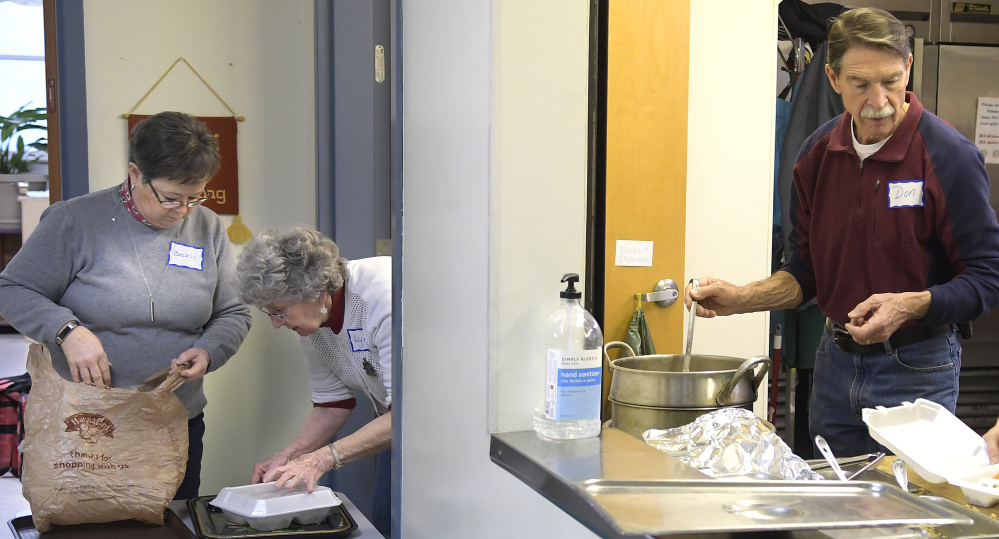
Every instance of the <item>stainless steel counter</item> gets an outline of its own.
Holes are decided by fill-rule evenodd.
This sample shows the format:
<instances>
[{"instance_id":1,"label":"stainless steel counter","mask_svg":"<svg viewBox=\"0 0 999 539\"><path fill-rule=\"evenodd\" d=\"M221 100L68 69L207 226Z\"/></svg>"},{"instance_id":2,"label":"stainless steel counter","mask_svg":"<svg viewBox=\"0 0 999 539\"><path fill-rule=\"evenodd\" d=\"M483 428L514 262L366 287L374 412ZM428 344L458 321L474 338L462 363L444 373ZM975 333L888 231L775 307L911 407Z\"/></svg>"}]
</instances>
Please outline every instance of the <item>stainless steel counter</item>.
<instances>
[{"instance_id":1,"label":"stainless steel counter","mask_svg":"<svg viewBox=\"0 0 999 539\"><path fill-rule=\"evenodd\" d=\"M714 488L705 484L716 480L619 430L605 427L600 437L581 440L553 441L540 438L532 431L493 434L491 442L491 459L530 486L601 537L742 538L776 537L799 539L845 537L858 532L856 528L836 528L835 524L825 527L809 524L826 520L801 521L821 514L815 511L799 511L797 523L789 527L796 506L737 507L763 496L734 494L736 503L698 505L727 488L743 489L752 493L767 489L718 481ZM820 502L830 507L857 505L856 514L867 514L882 525L877 528L867 528L863 535L874 537L903 537L917 529L891 526L892 522L910 522L923 518L940 524L951 519L965 518L954 504L907 495L895 486L866 481L862 482L814 484L795 492L807 502L809 491L822 490ZM742 530L725 531L724 521L736 522L732 514L747 509L756 513L754 525ZM712 533L673 531L693 528L713 529ZM613 497L623 484L628 487L627 496ZM940 530L958 526L940 526Z\"/></svg>"}]
</instances>

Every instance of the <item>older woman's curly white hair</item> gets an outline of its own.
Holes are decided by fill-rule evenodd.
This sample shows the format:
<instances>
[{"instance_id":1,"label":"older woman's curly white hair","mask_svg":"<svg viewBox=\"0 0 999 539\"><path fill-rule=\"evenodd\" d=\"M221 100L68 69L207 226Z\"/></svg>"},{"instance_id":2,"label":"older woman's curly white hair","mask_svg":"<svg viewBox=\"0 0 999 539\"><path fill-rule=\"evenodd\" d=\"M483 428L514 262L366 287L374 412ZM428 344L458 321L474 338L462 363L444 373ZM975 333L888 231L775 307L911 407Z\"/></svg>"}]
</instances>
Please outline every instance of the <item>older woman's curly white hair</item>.
<instances>
[{"instance_id":1,"label":"older woman's curly white hair","mask_svg":"<svg viewBox=\"0 0 999 539\"><path fill-rule=\"evenodd\" d=\"M296 226L283 229L269 230L254 237L247 243L238 259L237 270L240 286L240 296L245 303L263 307L280 302L294 303L315 300L325 290L335 294L349 277L348 260L339 256L339 250L333 241L314 229Z\"/></svg>"}]
</instances>

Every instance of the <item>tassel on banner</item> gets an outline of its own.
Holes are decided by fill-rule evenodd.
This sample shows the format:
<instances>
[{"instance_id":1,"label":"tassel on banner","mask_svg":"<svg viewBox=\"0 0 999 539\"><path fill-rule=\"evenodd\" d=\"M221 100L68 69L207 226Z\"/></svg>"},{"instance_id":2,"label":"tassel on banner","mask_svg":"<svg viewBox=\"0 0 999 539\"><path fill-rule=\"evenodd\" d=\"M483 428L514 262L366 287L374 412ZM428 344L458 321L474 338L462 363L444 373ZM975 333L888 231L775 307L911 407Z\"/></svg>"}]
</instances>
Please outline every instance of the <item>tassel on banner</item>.
<instances>
[{"instance_id":1,"label":"tassel on banner","mask_svg":"<svg viewBox=\"0 0 999 539\"><path fill-rule=\"evenodd\" d=\"M230 240L234 243L241 244L249 241L252 237L252 233L246 225L242 221L240 215L235 215L233 224L226 229Z\"/></svg>"}]
</instances>

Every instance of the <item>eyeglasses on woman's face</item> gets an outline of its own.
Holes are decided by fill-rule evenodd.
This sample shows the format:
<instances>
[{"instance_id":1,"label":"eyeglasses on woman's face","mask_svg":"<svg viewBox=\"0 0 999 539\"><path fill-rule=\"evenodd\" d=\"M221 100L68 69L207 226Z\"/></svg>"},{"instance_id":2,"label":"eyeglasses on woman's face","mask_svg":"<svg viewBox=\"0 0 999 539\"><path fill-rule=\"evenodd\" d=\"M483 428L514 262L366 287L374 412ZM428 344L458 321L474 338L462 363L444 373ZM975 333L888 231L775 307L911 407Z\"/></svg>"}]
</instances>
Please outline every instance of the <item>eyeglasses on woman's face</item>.
<instances>
[{"instance_id":1,"label":"eyeglasses on woman's face","mask_svg":"<svg viewBox=\"0 0 999 539\"><path fill-rule=\"evenodd\" d=\"M283 310L283 312L279 313L272 312L263 307L258 307L259 310L271 318L271 319L276 320L283 324L285 323L285 319L290 310L291 305Z\"/></svg>"},{"instance_id":2,"label":"eyeglasses on woman's face","mask_svg":"<svg viewBox=\"0 0 999 539\"><path fill-rule=\"evenodd\" d=\"M202 204L211 198L207 195L207 191L203 191L198 197L190 201L165 200L161 198L159 194L156 190L151 181L147 182L146 183L153 192L154 196L161 206L167 209L176 209L185 206L189 208Z\"/></svg>"}]
</instances>

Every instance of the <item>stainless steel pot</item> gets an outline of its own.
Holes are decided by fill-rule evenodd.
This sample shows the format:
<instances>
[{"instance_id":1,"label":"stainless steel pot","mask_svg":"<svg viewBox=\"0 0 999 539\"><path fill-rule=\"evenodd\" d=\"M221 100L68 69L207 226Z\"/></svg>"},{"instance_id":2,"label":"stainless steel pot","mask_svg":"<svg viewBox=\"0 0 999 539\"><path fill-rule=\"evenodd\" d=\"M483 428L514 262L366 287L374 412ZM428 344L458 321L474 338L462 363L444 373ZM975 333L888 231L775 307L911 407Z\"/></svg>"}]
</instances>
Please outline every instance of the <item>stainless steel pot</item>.
<instances>
[{"instance_id":1,"label":"stainless steel pot","mask_svg":"<svg viewBox=\"0 0 999 539\"><path fill-rule=\"evenodd\" d=\"M605 344L604 353L613 372L609 395L612 400L625 404L673 409L699 408L708 410L720 407L753 403L756 399L756 390L770 369L771 361L769 357L761 356L745 359L723 356L692 354L688 373L683 370L684 355L657 355L635 356L628 344L618 341ZM622 348L628 356L610 361L607 351L612 348Z\"/></svg>"},{"instance_id":2,"label":"stainless steel pot","mask_svg":"<svg viewBox=\"0 0 999 539\"><path fill-rule=\"evenodd\" d=\"M719 407L695 408L673 408L642 406L620 402L611 398L611 426L641 439L643 434L647 429L665 429L683 426L697 419L700 415L720 409ZM752 411L752 401L738 407Z\"/></svg>"}]
</instances>

